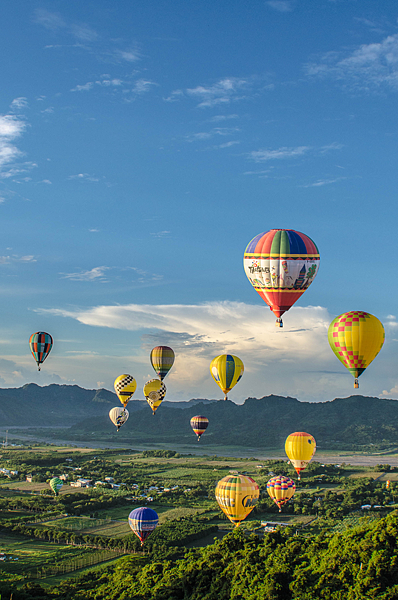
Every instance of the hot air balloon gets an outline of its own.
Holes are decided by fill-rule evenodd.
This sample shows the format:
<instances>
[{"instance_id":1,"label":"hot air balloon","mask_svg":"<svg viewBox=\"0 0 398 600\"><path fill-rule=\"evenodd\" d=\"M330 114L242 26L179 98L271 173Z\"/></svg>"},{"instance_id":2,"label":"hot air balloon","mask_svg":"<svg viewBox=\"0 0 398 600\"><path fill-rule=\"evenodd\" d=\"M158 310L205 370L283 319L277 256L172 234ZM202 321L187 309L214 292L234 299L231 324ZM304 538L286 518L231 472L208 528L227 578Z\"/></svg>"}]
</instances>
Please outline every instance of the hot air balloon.
<instances>
[{"instance_id":1,"label":"hot air balloon","mask_svg":"<svg viewBox=\"0 0 398 600\"><path fill-rule=\"evenodd\" d=\"M283 324L281 317L301 296L313 281L318 271L320 257L318 249L314 242L305 234L293 230L273 229L259 234L251 240L244 253L244 269L249 280L255 289L277 317L276 325L282 328Z\"/></svg>"},{"instance_id":2,"label":"hot air balloon","mask_svg":"<svg viewBox=\"0 0 398 600\"><path fill-rule=\"evenodd\" d=\"M304 470L314 455L316 448L316 442L313 436L304 432L294 432L287 437L285 444L285 451L291 463L295 469L298 475L298 479L300 480L300 474L302 470Z\"/></svg>"},{"instance_id":3,"label":"hot air balloon","mask_svg":"<svg viewBox=\"0 0 398 600\"><path fill-rule=\"evenodd\" d=\"M385 335L384 328L381 322L374 316L368 313L361 311L349 311L335 318L329 326L328 335L329 344L336 356L346 367L354 377L354 388L359 388L358 378L375 358L383 346Z\"/></svg>"},{"instance_id":4,"label":"hot air balloon","mask_svg":"<svg viewBox=\"0 0 398 600\"><path fill-rule=\"evenodd\" d=\"M293 480L287 477L283 476L276 476L267 481L267 491L269 495L279 508L279 512L281 512L282 506L287 503L294 494L296 489L295 484Z\"/></svg>"},{"instance_id":5,"label":"hot air balloon","mask_svg":"<svg viewBox=\"0 0 398 600\"><path fill-rule=\"evenodd\" d=\"M215 357L210 364L210 371L213 378L225 395L224 400L227 400L227 394L242 377L244 370L243 362L238 357L227 354L226 354Z\"/></svg>"},{"instance_id":6,"label":"hot air balloon","mask_svg":"<svg viewBox=\"0 0 398 600\"><path fill-rule=\"evenodd\" d=\"M175 353L170 347L166 346L158 346L153 348L150 355L151 364L155 371L162 381L168 373L172 367L174 363L175 357Z\"/></svg>"},{"instance_id":7,"label":"hot air balloon","mask_svg":"<svg viewBox=\"0 0 398 600\"><path fill-rule=\"evenodd\" d=\"M141 542L141 546L143 546L143 543L153 530L157 527L159 518L157 513L153 510L149 508L145 507L137 508L130 512L128 519L129 525L132 530L137 536Z\"/></svg>"},{"instance_id":8,"label":"hot air balloon","mask_svg":"<svg viewBox=\"0 0 398 600\"><path fill-rule=\"evenodd\" d=\"M58 496L59 494L60 489L63 487L63 482L60 478L56 477L55 477L50 480L49 484L54 493L55 496Z\"/></svg>"},{"instance_id":9,"label":"hot air balloon","mask_svg":"<svg viewBox=\"0 0 398 600\"><path fill-rule=\"evenodd\" d=\"M164 398L166 394L166 386L161 380L157 379L150 379L144 386L143 391L147 401L150 406L152 410L154 416L157 409L160 405Z\"/></svg>"},{"instance_id":10,"label":"hot air balloon","mask_svg":"<svg viewBox=\"0 0 398 600\"><path fill-rule=\"evenodd\" d=\"M197 416L192 417L190 421L190 424L194 432L197 436L198 441L199 441L202 434L204 433L208 426L209 422L208 418L204 416L197 415Z\"/></svg>"},{"instance_id":11,"label":"hot air balloon","mask_svg":"<svg viewBox=\"0 0 398 600\"><path fill-rule=\"evenodd\" d=\"M125 408L133 395L136 389L137 385L135 379L131 375L127 374L123 374L118 376L114 382L114 386L115 392L120 400Z\"/></svg>"},{"instance_id":12,"label":"hot air balloon","mask_svg":"<svg viewBox=\"0 0 398 600\"><path fill-rule=\"evenodd\" d=\"M389 489L390 485L390 480L387 480L386 483L386 489Z\"/></svg>"},{"instance_id":13,"label":"hot air balloon","mask_svg":"<svg viewBox=\"0 0 398 600\"><path fill-rule=\"evenodd\" d=\"M110 419L117 428L117 431L119 431L120 427L126 422L129 417L129 413L126 408L121 408L120 406L118 407L113 408L109 411L109 415Z\"/></svg>"},{"instance_id":14,"label":"hot air balloon","mask_svg":"<svg viewBox=\"0 0 398 600\"><path fill-rule=\"evenodd\" d=\"M41 369L40 365L44 362L51 350L53 345L53 339L51 335L47 333L43 332L36 332L30 336L29 343L32 354L38 366L38 371L42 370Z\"/></svg>"},{"instance_id":15,"label":"hot air balloon","mask_svg":"<svg viewBox=\"0 0 398 600\"><path fill-rule=\"evenodd\" d=\"M239 526L240 522L248 516L258 502L259 496L259 487L252 478L239 474L232 474L225 477L219 481L216 487L215 492L216 499L221 509L235 526Z\"/></svg>"}]
</instances>

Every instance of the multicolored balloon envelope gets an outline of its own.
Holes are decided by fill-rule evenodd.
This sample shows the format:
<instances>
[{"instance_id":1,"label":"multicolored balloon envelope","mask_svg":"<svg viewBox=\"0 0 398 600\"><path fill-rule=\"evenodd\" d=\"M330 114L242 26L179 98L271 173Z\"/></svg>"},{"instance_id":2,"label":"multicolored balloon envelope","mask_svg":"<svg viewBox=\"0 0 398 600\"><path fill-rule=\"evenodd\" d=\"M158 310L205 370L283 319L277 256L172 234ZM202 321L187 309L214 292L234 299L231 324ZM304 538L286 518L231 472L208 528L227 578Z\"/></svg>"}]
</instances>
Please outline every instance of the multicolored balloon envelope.
<instances>
[{"instance_id":1,"label":"multicolored balloon envelope","mask_svg":"<svg viewBox=\"0 0 398 600\"><path fill-rule=\"evenodd\" d=\"M42 370L40 366L45 360L51 351L53 344L53 339L51 335L45 332L36 332L30 336L29 343L32 354L36 362L38 367L38 371Z\"/></svg>"},{"instance_id":2,"label":"multicolored balloon envelope","mask_svg":"<svg viewBox=\"0 0 398 600\"><path fill-rule=\"evenodd\" d=\"M109 417L113 424L117 427L117 431L119 431L120 427L125 424L125 423L129 417L129 413L126 408L123 408L119 406L120 407L115 407L110 410L109 413Z\"/></svg>"},{"instance_id":3,"label":"multicolored balloon envelope","mask_svg":"<svg viewBox=\"0 0 398 600\"><path fill-rule=\"evenodd\" d=\"M115 392L120 400L125 408L133 395L136 389L137 384L133 376L127 374L123 374L118 376L114 382L114 386Z\"/></svg>"},{"instance_id":4,"label":"multicolored balloon envelope","mask_svg":"<svg viewBox=\"0 0 398 600\"><path fill-rule=\"evenodd\" d=\"M239 526L240 522L248 516L259 500L259 487L252 478L239 474L232 474L225 477L219 481L216 487L215 492L216 499L221 509L224 513L235 526Z\"/></svg>"},{"instance_id":5,"label":"multicolored balloon envelope","mask_svg":"<svg viewBox=\"0 0 398 600\"><path fill-rule=\"evenodd\" d=\"M296 488L296 486L293 480L287 477L283 476L276 476L267 481L267 491L269 495L278 507L280 513L282 508L290 499L294 495Z\"/></svg>"},{"instance_id":6,"label":"multicolored balloon envelope","mask_svg":"<svg viewBox=\"0 0 398 600\"><path fill-rule=\"evenodd\" d=\"M190 424L199 441L202 434L204 433L208 426L209 422L208 418L204 416L198 415L193 417L192 417L190 421Z\"/></svg>"},{"instance_id":7,"label":"multicolored balloon envelope","mask_svg":"<svg viewBox=\"0 0 398 600\"><path fill-rule=\"evenodd\" d=\"M298 475L298 479L300 480L300 474L302 470L304 470L312 458L316 450L316 442L313 436L304 432L294 432L287 437L285 444L285 451L291 463L295 469Z\"/></svg>"},{"instance_id":8,"label":"multicolored balloon envelope","mask_svg":"<svg viewBox=\"0 0 398 600\"><path fill-rule=\"evenodd\" d=\"M168 373L172 367L174 363L175 358L175 354L171 347L165 346L158 346L153 348L150 355L151 364L155 371L162 381Z\"/></svg>"},{"instance_id":9,"label":"multicolored balloon envelope","mask_svg":"<svg viewBox=\"0 0 398 600\"><path fill-rule=\"evenodd\" d=\"M215 357L210 364L210 372L214 380L222 390L225 396L223 400L227 400L227 394L240 380L244 371L244 365L240 358L229 354L226 354Z\"/></svg>"},{"instance_id":10,"label":"multicolored balloon envelope","mask_svg":"<svg viewBox=\"0 0 398 600\"><path fill-rule=\"evenodd\" d=\"M354 377L354 388L359 388L358 378L375 358L384 344L385 334L383 325L376 317L368 313L361 311L349 311L335 318L329 326L328 335L328 339L332 350L336 356L350 372Z\"/></svg>"},{"instance_id":11,"label":"multicolored balloon envelope","mask_svg":"<svg viewBox=\"0 0 398 600\"><path fill-rule=\"evenodd\" d=\"M144 386L143 391L147 401L152 410L154 415L164 398L166 394L166 386L161 380L157 379L150 379Z\"/></svg>"},{"instance_id":12,"label":"multicolored balloon envelope","mask_svg":"<svg viewBox=\"0 0 398 600\"><path fill-rule=\"evenodd\" d=\"M281 316L297 301L310 285L316 276L319 266L320 257L318 249L314 242L305 234L289 229L274 229L259 234L250 241L244 253L244 269L251 284L277 317L276 326L283 327Z\"/></svg>"},{"instance_id":13,"label":"multicolored balloon envelope","mask_svg":"<svg viewBox=\"0 0 398 600\"><path fill-rule=\"evenodd\" d=\"M60 489L63 487L63 482L60 478L56 477L55 477L50 480L49 484L55 496L58 496L59 494Z\"/></svg>"},{"instance_id":14,"label":"multicolored balloon envelope","mask_svg":"<svg viewBox=\"0 0 398 600\"><path fill-rule=\"evenodd\" d=\"M146 539L151 533L157 527L159 518L157 513L153 510L149 508L145 507L137 508L130 512L128 519L129 525L132 530L137 536L141 542L141 547L143 544Z\"/></svg>"}]
</instances>

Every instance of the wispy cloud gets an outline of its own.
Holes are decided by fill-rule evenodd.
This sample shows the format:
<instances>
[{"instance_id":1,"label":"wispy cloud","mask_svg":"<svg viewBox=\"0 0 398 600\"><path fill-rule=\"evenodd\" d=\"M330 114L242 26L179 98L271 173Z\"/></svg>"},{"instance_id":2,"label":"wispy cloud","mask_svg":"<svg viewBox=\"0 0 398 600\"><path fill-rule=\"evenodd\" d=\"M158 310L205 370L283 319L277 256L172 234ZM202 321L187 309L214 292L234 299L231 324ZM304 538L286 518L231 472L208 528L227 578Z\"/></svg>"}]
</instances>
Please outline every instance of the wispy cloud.
<instances>
[{"instance_id":1,"label":"wispy cloud","mask_svg":"<svg viewBox=\"0 0 398 600\"><path fill-rule=\"evenodd\" d=\"M172 232L165 230L164 231L156 232L150 234L151 236L159 238L167 237Z\"/></svg>"},{"instance_id":2,"label":"wispy cloud","mask_svg":"<svg viewBox=\"0 0 398 600\"><path fill-rule=\"evenodd\" d=\"M87 173L80 173L78 174L69 176L68 179L73 180L86 181L95 183L100 181L101 178L91 175Z\"/></svg>"},{"instance_id":3,"label":"wispy cloud","mask_svg":"<svg viewBox=\"0 0 398 600\"><path fill-rule=\"evenodd\" d=\"M266 3L269 7L280 12L291 12L293 9L293 2L290 0L268 0Z\"/></svg>"},{"instance_id":4,"label":"wispy cloud","mask_svg":"<svg viewBox=\"0 0 398 600\"><path fill-rule=\"evenodd\" d=\"M277 160L289 158L294 158L302 156L306 154L312 149L310 146L299 146L297 147L282 147L274 150L266 149L254 151L250 152L248 156L256 162L265 162L271 160Z\"/></svg>"},{"instance_id":5,"label":"wispy cloud","mask_svg":"<svg viewBox=\"0 0 398 600\"><path fill-rule=\"evenodd\" d=\"M28 106L28 102L26 98L24 97L18 97L11 102L10 109L14 112L19 112L27 108Z\"/></svg>"},{"instance_id":6,"label":"wispy cloud","mask_svg":"<svg viewBox=\"0 0 398 600\"><path fill-rule=\"evenodd\" d=\"M384 38L380 43L364 44L348 53L340 52L330 52L324 55L317 61L306 65L305 70L308 76L323 78L331 78L346 87L358 90L374 91L385 88L398 90L398 33Z\"/></svg>"},{"instance_id":7,"label":"wispy cloud","mask_svg":"<svg viewBox=\"0 0 398 600\"><path fill-rule=\"evenodd\" d=\"M240 129L236 127L237 128L226 128L216 127L207 132L199 132L190 134L184 137L189 142L206 141L215 137L220 136L226 136L234 134L240 131Z\"/></svg>"},{"instance_id":8,"label":"wispy cloud","mask_svg":"<svg viewBox=\"0 0 398 600\"><path fill-rule=\"evenodd\" d=\"M27 255L23 256L15 255L2 255L4 256L0 256L0 265L16 263L33 263L37 262L37 258L33 255Z\"/></svg>"},{"instance_id":9,"label":"wispy cloud","mask_svg":"<svg viewBox=\"0 0 398 600\"><path fill-rule=\"evenodd\" d=\"M246 78L226 77L210 85L200 85L194 88L189 88L185 90L179 89L172 92L169 97L164 98L165 101L174 102L187 98L191 98L198 102L197 107L202 108L211 108L218 105L229 105L230 103L245 99L253 96L255 86L257 79L253 77ZM217 116L215 120L223 120L223 116Z\"/></svg>"},{"instance_id":10,"label":"wispy cloud","mask_svg":"<svg viewBox=\"0 0 398 600\"><path fill-rule=\"evenodd\" d=\"M346 177L337 177L339 178L329 179L320 179L315 182L299 186L304 188L319 187L332 184L347 179Z\"/></svg>"},{"instance_id":11,"label":"wispy cloud","mask_svg":"<svg viewBox=\"0 0 398 600\"><path fill-rule=\"evenodd\" d=\"M61 273L63 279L69 279L73 281L105 281L105 272L110 268L105 266L101 266L99 267L95 267L90 270L76 272L74 273Z\"/></svg>"}]
</instances>

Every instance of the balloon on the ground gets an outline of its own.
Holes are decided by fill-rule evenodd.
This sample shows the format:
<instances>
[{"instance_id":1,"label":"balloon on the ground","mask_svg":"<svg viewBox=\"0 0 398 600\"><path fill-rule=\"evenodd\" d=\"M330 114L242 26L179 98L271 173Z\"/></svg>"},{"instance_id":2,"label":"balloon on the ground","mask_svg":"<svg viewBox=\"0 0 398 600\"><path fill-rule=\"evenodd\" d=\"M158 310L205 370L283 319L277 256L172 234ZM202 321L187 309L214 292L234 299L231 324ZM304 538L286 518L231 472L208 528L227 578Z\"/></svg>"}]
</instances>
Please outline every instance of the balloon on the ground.
<instances>
[{"instance_id":1,"label":"balloon on the ground","mask_svg":"<svg viewBox=\"0 0 398 600\"><path fill-rule=\"evenodd\" d=\"M142 546L147 537L151 534L153 530L157 527L159 518L157 513L152 509L145 507L139 507L130 512L128 519L129 525L132 530L137 536L140 540Z\"/></svg>"},{"instance_id":2,"label":"balloon on the ground","mask_svg":"<svg viewBox=\"0 0 398 600\"><path fill-rule=\"evenodd\" d=\"M249 515L259 500L259 487L255 481L250 477L239 474L232 474L225 477L219 481L216 487L215 492L216 499L221 509L231 522L237 526Z\"/></svg>"},{"instance_id":3,"label":"balloon on the ground","mask_svg":"<svg viewBox=\"0 0 398 600\"><path fill-rule=\"evenodd\" d=\"M30 336L29 343L32 354L36 362L38 367L38 371L42 370L40 366L45 360L49 354L52 348L53 344L53 339L51 335L45 332L36 332Z\"/></svg>"},{"instance_id":4,"label":"balloon on the ground","mask_svg":"<svg viewBox=\"0 0 398 600\"><path fill-rule=\"evenodd\" d=\"M354 388L359 388L358 378L375 358L381 349L383 345L385 337L384 327L378 318L366 312L360 311L351 311L342 314L335 318L329 326L328 335L328 339L332 350L336 356L350 372L354 378Z\"/></svg>"},{"instance_id":5,"label":"balloon on the ground","mask_svg":"<svg viewBox=\"0 0 398 600\"><path fill-rule=\"evenodd\" d=\"M193 417L192 417L190 421L190 424L199 441L202 434L204 433L208 426L209 422L208 418L204 416L198 415Z\"/></svg>"},{"instance_id":6,"label":"balloon on the ground","mask_svg":"<svg viewBox=\"0 0 398 600\"><path fill-rule=\"evenodd\" d=\"M240 380L244 371L244 366L242 360L236 356L229 354L224 354L214 358L210 364L210 372L214 380L219 386L225 395L224 400L227 400L227 394Z\"/></svg>"},{"instance_id":7,"label":"balloon on the ground","mask_svg":"<svg viewBox=\"0 0 398 600\"><path fill-rule=\"evenodd\" d=\"M143 391L147 401L152 410L154 415L164 398L166 394L166 387L164 383L160 380L155 378L148 381L144 386Z\"/></svg>"},{"instance_id":8,"label":"balloon on the ground","mask_svg":"<svg viewBox=\"0 0 398 600\"><path fill-rule=\"evenodd\" d=\"M306 235L297 231L288 229L273 229L259 234L250 241L244 253L244 269L251 284L277 317L276 326L283 327L282 316L301 296L308 288L316 276L319 266L320 257L318 249L314 242Z\"/></svg>"},{"instance_id":9,"label":"balloon on the ground","mask_svg":"<svg viewBox=\"0 0 398 600\"><path fill-rule=\"evenodd\" d=\"M282 508L290 499L294 495L296 488L294 481L288 477L284 476L276 476L267 481L267 491L269 495L278 507L280 513Z\"/></svg>"},{"instance_id":10,"label":"balloon on the ground","mask_svg":"<svg viewBox=\"0 0 398 600\"><path fill-rule=\"evenodd\" d=\"M129 413L127 409L126 408L118 407L114 407L109 411L109 415L110 419L115 426L117 427L117 431L119 431L120 427L125 424L125 423L129 417Z\"/></svg>"},{"instance_id":11,"label":"balloon on the ground","mask_svg":"<svg viewBox=\"0 0 398 600\"><path fill-rule=\"evenodd\" d=\"M63 482L60 478L56 477L55 477L50 480L49 484L55 496L58 496L59 494L60 489L63 487Z\"/></svg>"},{"instance_id":12,"label":"balloon on the ground","mask_svg":"<svg viewBox=\"0 0 398 600\"><path fill-rule=\"evenodd\" d=\"M136 389L137 384L133 376L126 374L122 374L115 379L114 384L115 393L125 408L133 395Z\"/></svg>"},{"instance_id":13,"label":"balloon on the ground","mask_svg":"<svg viewBox=\"0 0 398 600\"><path fill-rule=\"evenodd\" d=\"M295 469L298 475L298 479L300 480L300 474L302 470L304 470L312 458L316 450L316 441L312 435L304 432L294 432L287 437L285 444L285 451L292 465Z\"/></svg>"},{"instance_id":14,"label":"balloon on the ground","mask_svg":"<svg viewBox=\"0 0 398 600\"><path fill-rule=\"evenodd\" d=\"M175 354L171 347L165 346L158 346L153 348L150 355L151 364L158 376L163 380L173 366L175 358Z\"/></svg>"}]
</instances>

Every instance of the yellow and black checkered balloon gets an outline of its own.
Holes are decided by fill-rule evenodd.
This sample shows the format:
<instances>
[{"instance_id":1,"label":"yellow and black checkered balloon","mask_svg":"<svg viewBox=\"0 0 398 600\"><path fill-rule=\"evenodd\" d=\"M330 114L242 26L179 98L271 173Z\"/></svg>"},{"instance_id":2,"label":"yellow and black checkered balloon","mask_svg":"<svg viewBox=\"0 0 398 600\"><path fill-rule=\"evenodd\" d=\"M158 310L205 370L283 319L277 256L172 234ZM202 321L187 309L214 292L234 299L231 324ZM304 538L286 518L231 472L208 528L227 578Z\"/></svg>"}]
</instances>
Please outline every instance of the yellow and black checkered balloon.
<instances>
[{"instance_id":1,"label":"yellow and black checkered balloon","mask_svg":"<svg viewBox=\"0 0 398 600\"><path fill-rule=\"evenodd\" d=\"M136 389L137 385L135 379L131 375L127 374L122 374L115 379L114 386L115 392L125 408L133 395Z\"/></svg>"}]
</instances>

